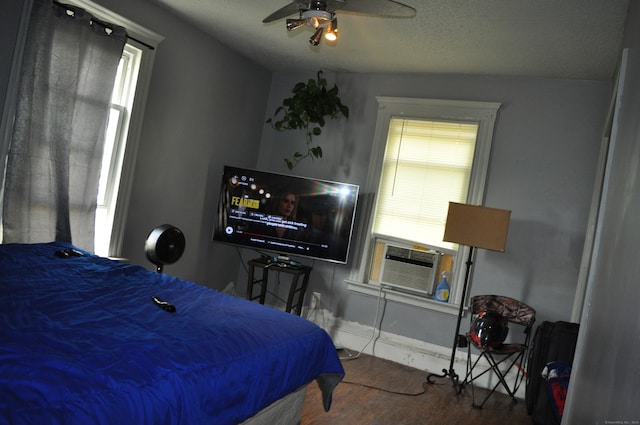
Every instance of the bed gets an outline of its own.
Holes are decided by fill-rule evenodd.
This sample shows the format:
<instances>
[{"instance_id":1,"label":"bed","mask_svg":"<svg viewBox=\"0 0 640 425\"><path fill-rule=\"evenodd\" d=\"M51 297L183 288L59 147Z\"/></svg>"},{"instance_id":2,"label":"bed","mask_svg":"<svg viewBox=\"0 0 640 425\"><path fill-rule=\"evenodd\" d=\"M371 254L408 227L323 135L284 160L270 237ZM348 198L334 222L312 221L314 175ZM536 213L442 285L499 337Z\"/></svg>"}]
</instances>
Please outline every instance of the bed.
<instances>
[{"instance_id":1,"label":"bed","mask_svg":"<svg viewBox=\"0 0 640 425\"><path fill-rule=\"evenodd\" d=\"M298 424L305 387L315 380L322 390L325 411L330 408L332 391L345 374L329 336L320 328L303 318L241 299L180 279L90 254L65 243L0 244L0 297L2 301L0 348L0 424L6 424L216 424Z\"/></svg>"}]
</instances>

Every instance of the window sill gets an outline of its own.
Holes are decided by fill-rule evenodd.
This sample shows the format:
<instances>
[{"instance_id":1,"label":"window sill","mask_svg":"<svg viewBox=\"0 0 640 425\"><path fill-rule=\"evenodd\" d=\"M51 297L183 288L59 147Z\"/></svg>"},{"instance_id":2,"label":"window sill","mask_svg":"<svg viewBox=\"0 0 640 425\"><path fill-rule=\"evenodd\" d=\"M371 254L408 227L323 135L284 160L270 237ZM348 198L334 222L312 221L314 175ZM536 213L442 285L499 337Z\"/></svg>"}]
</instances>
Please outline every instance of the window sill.
<instances>
[{"instance_id":1,"label":"window sill","mask_svg":"<svg viewBox=\"0 0 640 425\"><path fill-rule=\"evenodd\" d=\"M459 305L440 302L421 296L403 292L376 282L367 283L346 279L347 287L349 291L365 295L373 296L377 297L382 292L387 300L393 301L431 310L458 316L459 310Z\"/></svg>"}]
</instances>

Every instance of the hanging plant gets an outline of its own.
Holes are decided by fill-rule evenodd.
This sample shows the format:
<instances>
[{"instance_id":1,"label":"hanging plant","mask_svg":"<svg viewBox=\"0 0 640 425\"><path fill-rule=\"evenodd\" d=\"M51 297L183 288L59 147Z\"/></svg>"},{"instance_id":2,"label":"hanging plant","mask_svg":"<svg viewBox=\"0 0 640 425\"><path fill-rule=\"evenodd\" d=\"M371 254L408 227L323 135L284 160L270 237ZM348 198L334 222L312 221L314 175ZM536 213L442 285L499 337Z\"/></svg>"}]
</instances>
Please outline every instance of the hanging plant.
<instances>
[{"instance_id":1,"label":"hanging plant","mask_svg":"<svg viewBox=\"0 0 640 425\"><path fill-rule=\"evenodd\" d=\"M269 118L266 122L272 125L274 129L279 131L301 129L305 131L307 153L294 152L291 158L284 158L287 167L291 170L301 161L306 158L322 158L322 148L318 145L313 145L313 137L320 135L327 119L335 119L341 114L348 119L349 115L349 110L347 106L343 105L338 95L338 88L335 84L331 89L327 89L327 80L321 76L323 71L319 70L316 79L309 79L306 83L302 82L296 84L292 90L293 96L289 98L285 98L282 103L275 111L273 118Z\"/></svg>"}]
</instances>

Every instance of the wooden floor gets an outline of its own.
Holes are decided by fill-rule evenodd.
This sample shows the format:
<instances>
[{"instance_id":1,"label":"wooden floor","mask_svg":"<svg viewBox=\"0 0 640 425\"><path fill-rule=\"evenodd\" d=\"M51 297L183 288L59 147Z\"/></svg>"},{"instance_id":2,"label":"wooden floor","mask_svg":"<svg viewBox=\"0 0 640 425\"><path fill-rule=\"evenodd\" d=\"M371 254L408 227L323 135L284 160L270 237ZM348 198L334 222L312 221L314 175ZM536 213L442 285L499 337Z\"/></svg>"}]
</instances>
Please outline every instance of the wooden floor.
<instances>
[{"instance_id":1,"label":"wooden floor","mask_svg":"<svg viewBox=\"0 0 640 425\"><path fill-rule=\"evenodd\" d=\"M526 412L525 402L521 400L514 403L508 396L500 393L494 393L481 410L473 407L471 393L468 387L458 396L449 379L435 379L435 384L426 384L426 372L370 356L362 355L355 359L343 360L346 374L344 380L338 385L333 394L333 403L329 412L325 412L322 407L321 395L317 385L313 382L308 388L304 404L301 425L420 425L424 424L443 425L465 424L482 425L531 425L531 419Z\"/></svg>"}]
</instances>

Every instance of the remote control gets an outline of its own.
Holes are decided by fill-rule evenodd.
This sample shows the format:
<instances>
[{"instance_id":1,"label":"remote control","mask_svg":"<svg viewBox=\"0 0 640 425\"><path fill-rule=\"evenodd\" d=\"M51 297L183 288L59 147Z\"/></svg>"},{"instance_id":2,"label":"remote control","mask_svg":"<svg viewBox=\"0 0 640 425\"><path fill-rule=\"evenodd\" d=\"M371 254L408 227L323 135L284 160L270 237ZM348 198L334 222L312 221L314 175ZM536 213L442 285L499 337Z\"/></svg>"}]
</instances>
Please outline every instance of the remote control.
<instances>
[{"instance_id":1,"label":"remote control","mask_svg":"<svg viewBox=\"0 0 640 425\"><path fill-rule=\"evenodd\" d=\"M163 300L156 296L152 296L152 301L158 306L164 310L168 312L173 313L176 311L176 307L172 304Z\"/></svg>"},{"instance_id":2,"label":"remote control","mask_svg":"<svg viewBox=\"0 0 640 425\"><path fill-rule=\"evenodd\" d=\"M74 249L68 248L64 248L66 249L59 250L55 252L55 255L61 258L80 257L84 255L83 253Z\"/></svg>"}]
</instances>

